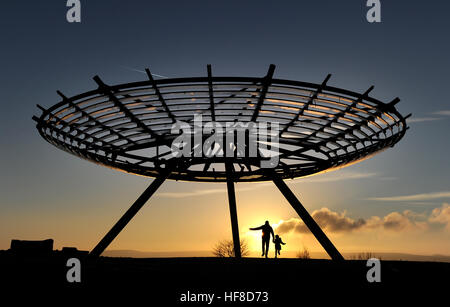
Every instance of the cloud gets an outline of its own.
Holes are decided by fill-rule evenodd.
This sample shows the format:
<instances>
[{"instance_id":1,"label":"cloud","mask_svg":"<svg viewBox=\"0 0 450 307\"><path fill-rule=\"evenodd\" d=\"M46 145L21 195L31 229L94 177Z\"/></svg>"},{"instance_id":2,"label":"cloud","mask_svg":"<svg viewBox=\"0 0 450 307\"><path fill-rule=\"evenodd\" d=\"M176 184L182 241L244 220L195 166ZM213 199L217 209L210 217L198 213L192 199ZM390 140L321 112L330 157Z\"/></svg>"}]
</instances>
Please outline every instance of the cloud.
<instances>
[{"instance_id":1,"label":"cloud","mask_svg":"<svg viewBox=\"0 0 450 307\"><path fill-rule=\"evenodd\" d=\"M410 201L422 201L439 199L446 198L450 198L450 191L443 191L441 192L426 193L407 195L398 196L384 197L379 197L367 198L368 200L383 201L397 201L401 202Z\"/></svg>"},{"instance_id":2,"label":"cloud","mask_svg":"<svg viewBox=\"0 0 450 307\"><path fill-rule=\"evenodd\" d=\"M429 218L429 222L434 223L436 223L444 225L445 229L449 231L450 231L450 206L448 203L444 203L442 207L437 208L433 209Z\"/></svg>"},{"instance_id":3,"label":"cloud","mask_svg":"<svg viewBox=\"0 0 450 307\"><path fill-rule=\"evenodd\" d=\"M307 232L303 229L307 227L297 218L291 218L290 220L286 221L281 221L277 227L276 228L277 232L281 234L287 233L292 231L293 230L299 233L303 233ZM298 226L299 228L296 227Z\"/></svg>"},{"instance_id":4,"label":"cloud","mask_svg":"<svg viewBox=\"0 0 450 307\"><path fill-rule=\"evenodd\" d=\"M196 190L188 192L165 192L159 193L156 195L160 197L171 198L182 198L196 196L200 196L213 194L222 193L226 193L226 189L203 189L201 190Z\"/></svg>"},{"instance_id":5,"label":"cloud","mask_svg":"<svg viewBox=\"0 0 450 307\"><path fill-rule=\"evenodd\" d=\"M146 74L146 71L141 70L125 66L121 66L122 68L132 71L142 73L142 74ZM152 73L150 74L153 76L154 76L162 78L168 78L168 77Z\"/></svg>"},{"instance_id":6,"label":"cloud","mask_svg":"<svg viewBox=\"0 0 450 307\"><path fill-rule=\"evenodd\" d=\"M382 221L379 225L384 228L388 230L395 231L400 231L410 227L412 224L409 217L404 213L403 214L398 212L392 212L385 216Z\"/></svg>"},{"instance_id":7,"label":"cloud","mask_svg":"<svg viewBox=\"0 0 450 307\"><path fill-rule=\"evenodd\" d=\"M307 177L303 179L296 182L297 183L315 183L332 182L344 180L352 180L357 179L372 178L378 175L377 173L371 172L338 172L331 176L329 175L326 177L319 177L315 178L311 177Z\"/></svg>"},{"instance_id":8,"label":"cloud","mask_svg":"<svg viewBox=\"0 0 450 307\"><path fill-rule=\"evenodd\" d=\"M327 208L320 208L322 209L313 211L312 216L319 226L323 229L334 233L343 232L349 232L357 230L363 227L367 222L363 219L353 219L345 216L345 213L334 212ZM303 234L311 232L309 230L300 218L291 218L290 220L284 221L278 224L276 229L280 234L287 233L292 231Z\"/></svg>"},{"instance_id":9,"label":"cloud","mask_svg":"<svg viewBox=\"0 0 450 307\"><path fill-rule=\"evenodd\" d=\"M341 213L333 212L327 208L323 208L318 210L313 213L313 216L316 222L322 227L332 232L347 232L351 231L356 230L362 227L366 222L365 220L361 219L354 220L350 218L345 216L345 213Z\"/></svg>"},{"instance_id":10,"label":"cloud","mask_svg":"<svg viewBox=\"0 0 450 307\"><path fill-rule=\"evenodd\" d=\"M441 111L437 111L430 114L433 116L417 117L413 117L407 120L408 123L415 123L422 122L435 121L444 119L444 117L449 116L450 116L450 110L439 110Z\"/></svg>"},{"instance_id":11,"label":"cloud","mask_svg":"<svg viewBox=\"0 0 450 307\"><path fill-rule=\"evenodd\" d=\"M444 116L450 116L450 110L440 110L442 111L433 112L432 114Z\"/></svg>"},{"instance_id":12,"label":"cloud","mask_svg":"<svg viewBox=\"0 0 450 307\"><path fill-rule=\"evenodd\" d=\"M335 212L327 208L323 208L313 211L312 216L319 226L328 233L347 233L359 231L384 230L391 232L399 232L409 230L425 230L429 228L430 224L436 224L443 225L445 229L450 231L450 205L445 203L440 207L434 209L430 214L422 213L417 213L410 210L405 210L402 212L392 212L383 217L373 216L367 219L360 218L356 219L348 217L344 213ZM278 233L283 234L291 233L304 234L310 234L309 229L300 218L292 218L286 221L280 221L275 228Z\"/></svg>"},{"instance_id":13,"label":"cloud","mask_svg":"<svg viewBox=\"0 0 450 307\"><path fill-rule=\"evenodd\" d=\"M412 117L411 119L407 119L407 123L415 123L422 122L435 121L440 120L443 118L433 117Z\"/></svg>"},{"instance_id":14,"label":"cloud","mask_svg":"<svg viewBox=\"0 0 450 307\"><path fill-rule=\"evenodd\" d=\"M196 190L185 192L164 192L156 194L160 197L171 198L181 198L199 196L214 194L222 194L226 195L227 191L226 186L222 187L224 188L206 189ZM236 187L236 192L240 192L249 191L261 188L267 186L272 183L266 182L264 183L256 183L249 186L243 187Z\"/></svg>"},{"instance_id":15,"label":"cloud","mask_svg":"<svg viewBox=\"0 0 450 307\"><path fill-rule=\"evenodd\" d=\"M303 179L299 178L298 180L294 181L286 181L290 184L305 183L316 183L333 182L345 180L354 180L358 179L371 178L377 176L377 173L357 172L340 172L333 176L315 178L309 177ZM185 192L166 192L158 193L158 197L173 198L181 198L199 196L215 194L226 193L226 187L219 189L202 189ZM254 183L246 187L242 187L236 186L236 191L239 192L250 191L255 190L266 187L270 185L274 186L272 182L263 182L261 183Z\"/></svg>"}]
</instances>

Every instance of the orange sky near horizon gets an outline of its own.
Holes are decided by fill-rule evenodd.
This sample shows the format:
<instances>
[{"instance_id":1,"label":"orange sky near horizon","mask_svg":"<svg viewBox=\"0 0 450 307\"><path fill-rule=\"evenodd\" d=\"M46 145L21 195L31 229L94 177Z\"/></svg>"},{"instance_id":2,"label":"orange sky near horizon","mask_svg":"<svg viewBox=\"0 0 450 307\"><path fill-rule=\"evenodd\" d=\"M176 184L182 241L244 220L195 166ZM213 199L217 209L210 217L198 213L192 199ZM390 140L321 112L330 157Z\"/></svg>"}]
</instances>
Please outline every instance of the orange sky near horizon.
<instances>
[{"instance_id":1,"label":"orange sky near horizon","mask_svg":"<svg viewBox=\"0 0 450 307\"><path fill-rule=\"evenodd\" d=\"M348 199L359 198L347 183L381 180L367 172L356 172L356 168L319 175L309 179L287 180L289 186L312 215L322 208L328 208L329 215L337 219L336 224L343 223L354 230L333 230L329 224L323 229L341 252L400 252L420 254L450 254L448 225L445 220L432 222L432 213L409 211L405 214L401 207L387 209L385 214L362 216L345 203ZM111 244L107 250L130 250L159 252L178 251L210 251L218 241L231 238L231 228L226 188L226 184L214 183L207 184L167 181ZM111 170L105 170L94 176L106 176L116 178L107 184L100 181L96 190L80 182L77 189L66 188L58 197L66 198L66 203L57 207L48 203L53 198L37 200L33 206L9 216L7 211L1 218L0 249L8 249L11 239L40 239L53 238L57 249L67 246L74 246L82 250L91 250L145 188L147 181L141 177L124 174L112 176ZM236 183L238 219L241 238L247 240L250 250L256 253L261 250L260 231L249 231L249 227L261 226L268 219L287 244L282 247L284 251L297 251L306 246L310 252L324 252L322 248L313 236L307 232L300 233L293 231L280 233L276 227L282 223L299 217L271 182L261 183ZM366 224L362 227L357 226L358 218L363 218ZM397 225L395 229L388 229L384 225L391 225L393 220ZM447 216L442 214L434 220Z\"/></svg>"}]
</instances>

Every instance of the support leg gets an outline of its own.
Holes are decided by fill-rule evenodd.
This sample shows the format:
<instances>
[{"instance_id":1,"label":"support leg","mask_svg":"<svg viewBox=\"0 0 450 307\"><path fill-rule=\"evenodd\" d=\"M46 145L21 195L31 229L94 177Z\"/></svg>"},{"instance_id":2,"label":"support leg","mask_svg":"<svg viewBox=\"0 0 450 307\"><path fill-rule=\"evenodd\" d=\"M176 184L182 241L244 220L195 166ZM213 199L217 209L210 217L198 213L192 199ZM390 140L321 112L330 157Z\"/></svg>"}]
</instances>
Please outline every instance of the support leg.
<instances>
[{"instance_id":1,"label":"support leg","mask_svg":"<svg viewBox=\"0 0 450 307\"><path fill-rule=\"evenodd\" d=\"M305 224L313 234L326 251L332 260L343 261L344 259L337 249L314 220L296 197L283 180L274 174L272 179L275 184L301 218Z\"/></svg>"},{"instance_id":2,"label":"support leg","mask_svg":"<svg viewBox=\"0 0 450 307\"><path fill-rule=\"evenodd\" d=\"M155 178L149 186L134 203L119 220L103 238L95 247L90 253L90 256L99 257L103 252L117 236L129 222L143 206L148 200L156 191L170 174L170 172L160 175L160 177Z\"/></svg>"},{"instance_id":3,"label":"support leg","mask_svg":"<svg viewBox=\"0 0 450 307\"><path fill-rule=\"evenodd\" d=\"M231 164L227 163L226 162L227 182L228 197L229 203L230 213L232 229L233 242L235 255L236 258L241 258L240 242L239 233L236 204L235 191L234 183L232 179L232 172L234 171Z\"/></svg>"}]
</instances>

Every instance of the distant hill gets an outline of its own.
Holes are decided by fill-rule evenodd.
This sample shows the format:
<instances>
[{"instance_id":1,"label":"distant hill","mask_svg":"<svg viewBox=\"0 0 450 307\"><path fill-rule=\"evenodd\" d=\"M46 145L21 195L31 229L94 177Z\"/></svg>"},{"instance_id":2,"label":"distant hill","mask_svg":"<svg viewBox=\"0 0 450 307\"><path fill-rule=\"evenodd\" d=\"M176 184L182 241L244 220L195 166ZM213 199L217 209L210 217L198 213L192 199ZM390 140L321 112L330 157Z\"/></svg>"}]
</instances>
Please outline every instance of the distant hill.
<instances>
[{"instance_id":1,"label":"distant hill","mask_svg":"<svg viewBox=\"0 0 450 307\"><path fill-rule=\"evenodd\" d=\"M114 257L150 258L181 257L209 257L213 256L211 251L178 251L156 252L149 252L130 250L108 250L103 253L103 256ZM417 261L427 261L446 262L450 262L450 255L422 255L403 253L373 252L372 255L383 260L394 260ZM328 257L325 253L317 252L311 252L311 258L316 259L328 259ZM280 258L295 258L297 253L294 251L283 251ZM360 253L343 253L343 256L347 259L358 259ZM261 255L257 252L251 252L249 257L258 257ZM269 253L272 258L274 253Z\"/></svg>"},{"instance_id":2,"label":"distant hill","mask_svg":"<svg viewBox=\"0 0 450 307\"><path fill-rule=\"evenodd\" d=\"M148 252L132 250L108 250L103 252L102 256L115 257L121 257L144 258L148 258L181 257L212 257L213 255L211 251L179 251L157 252Z\"/></svg>"}]
</instances>

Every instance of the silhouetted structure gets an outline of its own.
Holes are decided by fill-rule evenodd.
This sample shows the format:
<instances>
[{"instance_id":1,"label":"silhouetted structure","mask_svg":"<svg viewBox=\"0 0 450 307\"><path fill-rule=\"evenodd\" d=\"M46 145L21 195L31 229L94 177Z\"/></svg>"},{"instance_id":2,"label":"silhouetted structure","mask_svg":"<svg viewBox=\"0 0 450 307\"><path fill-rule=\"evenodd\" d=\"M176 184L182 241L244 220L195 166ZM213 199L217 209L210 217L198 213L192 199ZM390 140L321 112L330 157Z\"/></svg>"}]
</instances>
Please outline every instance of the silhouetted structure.
<instances>
[{"instance_id":1,"label":"silhouetted structure","mask_svg":"<svg viewBox=\"0 0 450 307\"><path fill-rule=\"evenodd\" d=\"M272 78L276 66L270 65L267 75L261 78L251 77L214 77L208 64L206 77L180 78L154 80L150 71L146 69L148 80L111 86L104 83L98 76L94 77L97 89L69 98L58 91L63 100L48 109L38 106L42 111L41 116L32 118L37 122L37 129L44 139L59 148L84 159L112 168L135 174L156 178L131 207L90 253L94 256L99 256L166 179L208 182L227 182L235 256L240 257L238 225L234 182L273 181L328 253L332 259L343 260L341 255L285 183L283 179L301 177L339 168L366 158L396 144L404 135L407 129L405 118L396 110L397 98L386 104L368 95L373 87L361 94L327 85L330 75L320 84ZM203 119L226 126L226 122L245 123L279 123L281 129L274 134L280 139L264 151L259 149L256 156L250 156L250 140L260 144L265 143L251 131L246 131L244 147L237 143L235 131L230 141L223 135L222 151L231 150L234 156L197 156L195 148L188 148L189 155L174 157L172 149L173 142L181 134L172 132L173 125L180 121L188 124L192 131L193 139L197 136L194 115L202 114ZM261 162L269 160L275 155L279 161L270 168L261 168ZM200 137L203 142L215 133L214 129Z\"/></svg>"},{"instance_id":2,"label":"silhouetted structure","mask_svg":"<svg viewBox=\"0 0 450 307\"><path fill-rule=\"evenodd\" d=\"M39 240L20 240L13 239L11 242L10 251L16 254L27 255L47 255L52 253L53 249L53 243L54 243L53 239Z\"/></svg>"},{"instance_id":3,"label":"silhouetted structure","mask_svg":"<svg viewBox=\"0 0 450 307\"><path fill-rule=\"evenodd\" d=\"M63 247L61 251L62 254L71 256L72 257L82 257L87 256L89 252L87 251L79 250L75 247Z\"/></svg>"}]
</instances>

